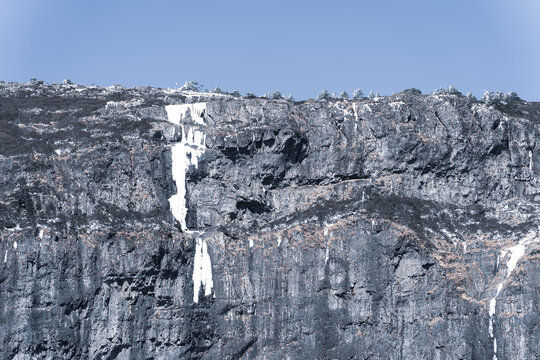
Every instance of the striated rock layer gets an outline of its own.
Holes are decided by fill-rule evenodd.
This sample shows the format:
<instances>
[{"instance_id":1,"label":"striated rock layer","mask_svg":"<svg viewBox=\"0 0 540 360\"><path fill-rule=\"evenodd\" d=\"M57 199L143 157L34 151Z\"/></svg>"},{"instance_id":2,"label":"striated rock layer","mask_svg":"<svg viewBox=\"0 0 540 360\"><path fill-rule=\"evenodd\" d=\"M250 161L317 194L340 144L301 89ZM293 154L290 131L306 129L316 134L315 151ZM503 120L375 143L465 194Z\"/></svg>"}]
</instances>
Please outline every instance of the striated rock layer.
<instances>
[{"instance_id":1,"label":"striated rock layer","mask_svg":"<svg viewBox=\"0 0 540 360\"><path fill-rule=\"evenodd\" d=\"M456 95L420 95L416 90L373 99L293 102L145 88L104 88L63 85L2 83L0 87L0 355L4 359L181 359L540 359L539 301L540 277L540 183L540 104L516 100L491 106Z\"/></svg>"}]
</instances>

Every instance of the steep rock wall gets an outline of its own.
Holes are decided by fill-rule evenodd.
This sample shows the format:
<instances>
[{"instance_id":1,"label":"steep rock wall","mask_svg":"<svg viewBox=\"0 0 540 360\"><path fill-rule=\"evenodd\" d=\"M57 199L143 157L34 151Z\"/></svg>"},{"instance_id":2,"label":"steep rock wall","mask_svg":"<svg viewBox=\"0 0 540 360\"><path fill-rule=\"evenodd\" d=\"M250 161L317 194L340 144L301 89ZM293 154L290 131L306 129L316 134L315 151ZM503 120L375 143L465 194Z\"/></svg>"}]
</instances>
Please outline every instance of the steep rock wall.
<instances>
[{"instance_id":1,"label":"steep rock wall","mask_svg":"<svg viewBox=\"0 0 540 360\"><path fill-rule=\"evenodd\" d=\"M24 359L86 358L121 359L223 358L410 359L532 359L539 357L539 282L540 246L538 226L540 159L539 147L540 105L519 101L496 107L455 95L424 96L411 91L373 99L293 102L140 88L130 89L38 84L3 84L0 88L0 256L0 352L3 358Z\"/></svg>"}]
</instances>

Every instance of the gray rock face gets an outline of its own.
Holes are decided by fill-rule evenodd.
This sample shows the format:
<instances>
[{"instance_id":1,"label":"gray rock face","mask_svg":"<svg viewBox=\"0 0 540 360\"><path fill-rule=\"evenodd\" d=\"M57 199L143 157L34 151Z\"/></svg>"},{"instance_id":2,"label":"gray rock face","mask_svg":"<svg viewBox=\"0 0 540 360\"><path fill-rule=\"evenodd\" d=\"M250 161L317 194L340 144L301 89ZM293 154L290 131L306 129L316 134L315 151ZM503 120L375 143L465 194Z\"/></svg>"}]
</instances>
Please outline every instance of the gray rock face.
<instances>
[{"instance_id":1,"label":"gray rock face","mask_svg":"<svg viewBox=\"0 0 540 360\"><path fill-rule=\"evenodd\" d=\"M72 358L117 359L494 359L539 359L540 215L540 104L520 101L489 106L458 95L420 95L412 91L373 99L292 102L141 88L103 88L63 85L5 83L0 85L0 355L7 359L51 359ZM197 160L189 150L183 158L170 150L188 141L191 133L204 136L204 148ZM169 199L184 190L185 229L171 211ZM180 110L181 116L168 117L167 104L201 103L202 112ZM180 161L185 167L183 182L172 176Z\"/></svg>"}]
</instances>

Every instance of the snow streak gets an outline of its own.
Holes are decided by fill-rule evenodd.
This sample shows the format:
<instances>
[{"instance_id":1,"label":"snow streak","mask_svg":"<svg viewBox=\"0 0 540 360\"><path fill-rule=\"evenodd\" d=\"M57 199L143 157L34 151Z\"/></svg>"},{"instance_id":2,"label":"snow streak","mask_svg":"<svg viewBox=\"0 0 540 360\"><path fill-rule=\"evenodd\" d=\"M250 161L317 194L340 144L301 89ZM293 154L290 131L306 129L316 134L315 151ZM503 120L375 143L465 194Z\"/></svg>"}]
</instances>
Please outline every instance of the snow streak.
<instances>
[{"instance_id":1,"label":"snow streak","mask_svg":"<svg viewBox=\"0 0 540 360\"><path fill-rule=\"evenodd\" d=\"M499 259L504 259L510 255L507 261L506 260L507 273L504 279L498 283L496 293L494 297L490 299L489 306L489 335L493 340L493 351L494 353L493 360L498 360L497 355L497 340L494 336L493 322L496 311L496 307L497 297L503 288L504 284L514 270L519 260L525 253L527 245L533 242L537 242L539 240L537 231L532 231L516 245L500 251L501 252L497 259L497 267L499 263Z\"/></svg>"}]
</instances>

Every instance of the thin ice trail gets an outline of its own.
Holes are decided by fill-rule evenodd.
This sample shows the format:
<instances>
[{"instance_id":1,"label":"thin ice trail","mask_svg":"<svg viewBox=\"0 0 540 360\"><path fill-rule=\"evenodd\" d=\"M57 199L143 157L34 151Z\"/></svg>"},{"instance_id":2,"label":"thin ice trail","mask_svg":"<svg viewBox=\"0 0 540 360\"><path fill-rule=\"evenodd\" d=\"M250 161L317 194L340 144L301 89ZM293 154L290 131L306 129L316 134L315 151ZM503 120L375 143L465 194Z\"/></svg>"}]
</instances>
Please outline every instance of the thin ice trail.
<instances>
[{"instance_id":1,"label":"thin ice trail","mask_svg":"<svg viewBox=\"0 0 540 360\"><path fill-rule=\"evenodd\" d=\"M171 147L172 161L172 175L176 185L177 193L171 196L169 200L171 211L176 220L180 223L182 231L189 233L186 222L187 209L186 200L186 174L190 166L198 167L198 161L206 149L206 134L197 128L191 128L187 125L182 123L188 120L188 112L194 124L205 125L204 116L206 112L206 103L196 103L192 104L170 105L166 107L169 122L180 126L182 130L182 140ZM204 295L208 296L211 294L213 285L211 260L208 251L208 247L205 239L197 238L193 272L193 301L197 304L201 287L204 287Z\"/></svg>"},{"instance_id":2,"label":"thin ice trail","mask_svg":"<svg viewBox=\"0 0 540 360\"><path fill-rule=\"evenodd\" d=\"M507 271L506 277L502 281L498 283L496 293L494 297L490 299L489 306L489 335L493 340L493 360L498 360L497 353L497 340L494 336L494 330L493 326L494 316L496 312L496 299L503 288L504 284L514 270L519 260L526 252L527 245L539 241L538 232L532 231L516 245L500 251L500 255L497 260L497 267L499 263L499 259L504 259L509 256L508 260L506 261Z\"/></svg>"}]
</instances>

